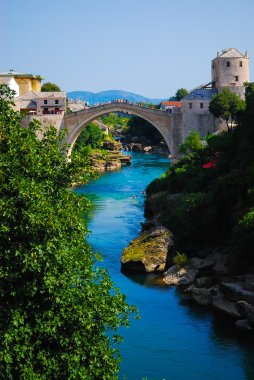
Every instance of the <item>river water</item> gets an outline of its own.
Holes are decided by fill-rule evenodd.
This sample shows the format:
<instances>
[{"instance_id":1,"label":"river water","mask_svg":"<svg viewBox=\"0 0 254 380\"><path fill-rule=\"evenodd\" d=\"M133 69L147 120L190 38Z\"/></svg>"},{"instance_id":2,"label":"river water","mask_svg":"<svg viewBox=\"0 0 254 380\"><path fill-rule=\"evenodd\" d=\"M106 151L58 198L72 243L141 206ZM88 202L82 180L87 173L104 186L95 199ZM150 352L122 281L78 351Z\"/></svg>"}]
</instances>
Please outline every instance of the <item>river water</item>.
<instances>
[{"instance_id":1,"label":"river water","mask_svg":"<svg viewBox=\"0 0 254 380\"><path fill-rule=\"evenodd\" d=\"M149 183L156 177L160 176L169 166L168 159L158 155L152 154L133 153L132 165L121 170L101 175L96 181L77 189L77 193L86 193L96 206L89 217L89 228L92 234L88 239L94 250L100 252L104 259L103 264L108 270L114 282L127 297L129 303L138 306L141 320L132 320L130 328L124 329L122 333L124 340L120 350L123 358L119 379L140 380L145 377L149 380L249 380L254 380L254 342L244 336L233 335L229 321L223 319L219 316L215 316L204 307L191 306L185 302L184 297L179 294L176 289L160 286L152 277L140 275L127 276L121 273L120 266L120 259L121 253L131 240L137 236L140 229L140 223L144 220L143 213L143 205L144 197L142 192Z\"/></svg>"}]
</instances>

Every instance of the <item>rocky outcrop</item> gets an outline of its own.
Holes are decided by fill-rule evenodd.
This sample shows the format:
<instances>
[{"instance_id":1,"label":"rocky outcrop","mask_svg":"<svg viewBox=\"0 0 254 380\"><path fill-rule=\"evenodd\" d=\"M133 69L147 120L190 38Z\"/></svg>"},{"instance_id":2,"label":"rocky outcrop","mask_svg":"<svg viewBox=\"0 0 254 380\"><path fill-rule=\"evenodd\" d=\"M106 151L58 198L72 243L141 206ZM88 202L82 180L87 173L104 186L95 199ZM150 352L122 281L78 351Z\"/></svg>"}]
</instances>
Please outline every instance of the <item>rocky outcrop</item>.
<instances>
[{"instance_id":1,"label":"rocky outcrop","mask_svg":"<svg viewBox=\"0 0 254 380\"><path fill-rule=\"evenodd\" d=\"M174 265L164 274L163 281L168 285L175 285L184 288L188 287L189 285L193 283L198 273L198 270L192 267L187 266L183 268L179 268L175 265Z\"/></svg>"},{"instance_id":2,"label":"rocky outcrop","mask_svg":"<svg viewBox=\"0 0 254 380\"><path fill-rule=\"evenodd\" d=\"M174 254L174 245L172 233L166 228L162 226L156 226L141 232L139 236L131 242L127 248L123 252L121 259L122 270L125 271L152 272L163 272L168 268L170 259Z\"/></svg>"},{"instance_id":3,"label":"rocky outcrop","mask_svg":"<svg viewBox=\"0 0 254 380\"><path fill-rule=\"evenodd\" d=\"M123 166L129 165L131 164L132 156L128 155L123 155L121 152L115 151L112 152L107 154L108 155L103 155L103 153L97 152L91 154L90 159L91 166L93 170L101 172L115 170L120 168Z\"/></svg>"},{"instance_id":4,"label":"rocky outcrop","mask_svg":"<svg viewBox=\"0 0 254 380\"><path fill-rule=\"evenodd\" d=\"M150 153L165 154L169 154L168 148L167 145L162 143L158 145L150 145L145 141L141 141L143 142L135 142L125 143L124 145L124 149L127 151L139 152Z\"/></svg>"},{"instance_id":5,"label":"rocky outcrop","mask_svg":"<svg viewBox=\"0 0 254 380\"><path fill-rule=\"evenodd\" d=\"M251 331L252 329L252 328L246 319L240 319L236 321L235 326L239 329L245 331Z\"/></svg>"},{"instance_id":6,"label":"rocky outcrop","mask_svg":"<svg viewBox=\"0 0 254 380\"><path fill-rule=\"evenodd\" d=\"M250 325L253 327L254 327L254 306L244 301L239 301L237 304L237 309L242 317L245 317Z\"/></svg>"},{"instance_id":7,"label":"rocky outcrop","mask_svg":"<svg viewBox=\"0 0 254 380\"><path fill-rule=\"evenodd\" d=\"M236 318L240 317L240 313L238 311L235 303L227 299L223 293L219 292L218 292L216 296L213 297L212 304L215 309L234 318Z\"/></svg>"},{"instance_id":8,"label":"rocky outcrop","mask_svg":"<svg viewBox=\"0 0 254 380\"><path fill-rule=\"evenodd\" d=\"M238 329L249 331L254 330L254 294L253 285L254 275L248 274L241 276L228 275L229 270L227 266L227 262L226 257L216 250L214 253L209 253L206 257L202 257L203 255L189 259L188 264L184 267L179 269L176 265L171 266L164 274L163 279L164 283L168 285L174 285L184 290L185 294L188 294L191 300L196 303L203 306L208 306L230 317L234 320L236 320L235 325Z\"/></svg>"},{"instance_id":9,"label":"rocky outcrop","mask_svg":"<svg viewBox=\"0 0 254 380\"><path fill-rule=\"evenodd\" d=\"M115 150L120 151L122 149L122 145L121 142L113 140L107 139L109 140L104 140L102 144L102 149L104 149L110 151L117 151Z\"/></svg>"}]
</instances>

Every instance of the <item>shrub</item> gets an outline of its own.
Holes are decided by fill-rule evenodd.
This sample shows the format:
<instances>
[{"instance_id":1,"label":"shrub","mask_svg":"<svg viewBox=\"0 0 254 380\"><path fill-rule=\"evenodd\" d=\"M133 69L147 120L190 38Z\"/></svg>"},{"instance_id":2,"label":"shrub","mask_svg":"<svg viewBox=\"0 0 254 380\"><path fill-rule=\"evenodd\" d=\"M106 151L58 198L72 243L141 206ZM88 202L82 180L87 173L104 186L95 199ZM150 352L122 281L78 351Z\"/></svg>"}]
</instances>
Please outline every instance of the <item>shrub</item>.
<instances>
[{"instance_id":1,"label":"shrub","mask_svg":"<svg viewBox=\"0 0 254 380\"><path fill-rule=\"evenodd\" d=\"M186 265L188 260L187 255L183 253L177 252L176 256L173 259L174 264L179 268L177 269L180 269Z\"/></svg>"}]
</instances>

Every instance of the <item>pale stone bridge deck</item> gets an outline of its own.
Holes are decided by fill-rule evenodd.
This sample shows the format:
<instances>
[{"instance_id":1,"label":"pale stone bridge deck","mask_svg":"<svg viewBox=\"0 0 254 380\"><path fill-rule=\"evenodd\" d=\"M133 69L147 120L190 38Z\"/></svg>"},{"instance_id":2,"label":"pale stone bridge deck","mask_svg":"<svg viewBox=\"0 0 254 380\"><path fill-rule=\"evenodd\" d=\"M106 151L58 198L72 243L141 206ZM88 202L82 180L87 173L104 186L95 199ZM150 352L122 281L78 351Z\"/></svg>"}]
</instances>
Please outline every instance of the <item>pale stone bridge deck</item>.
<instances>
[{"instance_id":1,"label":"pale stone bridge deck","mask_svg":"<svg viewBox=\"0 0 254 380\"><path fill-rule=\"evenodd\" d=\"M183 141L183 137L181 125L182 125L182 113L175 113L171 114L167 112L142 106L125 103L112 103L89 108L81 111L71 113L64 116L64 124L61 126L67 130L66 142L70 145L69 154L70 155L75 142L79 135L88 123L104 114L116 112L122 112L138 116L146 120L150 123L160 132L168 146L170 152L173 158L178 156L178 147Z\"/></svg>"}]
</instances>

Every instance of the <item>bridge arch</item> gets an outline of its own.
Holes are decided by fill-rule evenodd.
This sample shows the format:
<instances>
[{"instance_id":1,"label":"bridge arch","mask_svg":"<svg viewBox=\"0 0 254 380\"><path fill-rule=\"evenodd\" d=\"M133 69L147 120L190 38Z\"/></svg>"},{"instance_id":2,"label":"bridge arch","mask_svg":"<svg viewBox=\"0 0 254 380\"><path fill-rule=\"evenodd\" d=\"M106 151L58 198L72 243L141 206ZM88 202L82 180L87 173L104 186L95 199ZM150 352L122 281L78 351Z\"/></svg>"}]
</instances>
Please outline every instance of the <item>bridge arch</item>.
<instances>
[{"instance_id":1,"label":"bridge arch","mask_svg":"<svg viewBox=\"0 0 254 380\"><path fill-rule=\"evenodd\" d=\"M144 119L154 126L160 133L164 139L170 151L174 156L175 150L175 145L173 140L172 125L172 115L163 111L126 103L111 103L95 107L91 107L87 109L65 115L63 127L67 130L66 142L69 146L68 156L70 156L74 145L79 135L89 122L107 113L120 112L126 113L138 116Z\"/></svg>"}]
</instances>

